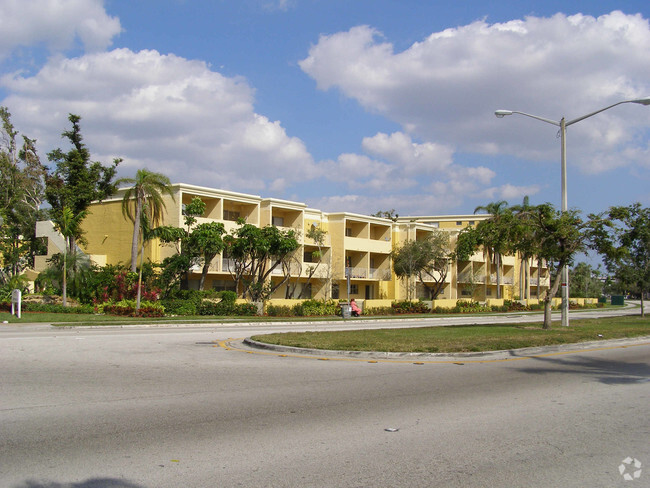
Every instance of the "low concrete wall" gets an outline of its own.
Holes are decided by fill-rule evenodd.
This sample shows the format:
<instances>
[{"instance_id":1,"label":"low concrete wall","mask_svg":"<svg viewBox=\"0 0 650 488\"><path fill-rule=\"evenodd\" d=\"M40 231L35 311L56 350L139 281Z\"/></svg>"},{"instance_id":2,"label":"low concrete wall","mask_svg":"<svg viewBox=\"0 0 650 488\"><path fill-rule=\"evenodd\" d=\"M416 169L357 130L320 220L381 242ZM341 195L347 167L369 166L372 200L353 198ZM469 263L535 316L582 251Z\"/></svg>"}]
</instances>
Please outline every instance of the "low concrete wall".
<instances>
[{"instance_id":1,"label":"low concrete wall","mask_svg":"<svg viewBox=\"0 0 650 488\"><path fill-rule=\"evenodd\" d=\"M432 309L440 307L441 308L451 308L455 307L458 301L457 299L438 299L432 301Z\"/></svg>"}]
</instances>

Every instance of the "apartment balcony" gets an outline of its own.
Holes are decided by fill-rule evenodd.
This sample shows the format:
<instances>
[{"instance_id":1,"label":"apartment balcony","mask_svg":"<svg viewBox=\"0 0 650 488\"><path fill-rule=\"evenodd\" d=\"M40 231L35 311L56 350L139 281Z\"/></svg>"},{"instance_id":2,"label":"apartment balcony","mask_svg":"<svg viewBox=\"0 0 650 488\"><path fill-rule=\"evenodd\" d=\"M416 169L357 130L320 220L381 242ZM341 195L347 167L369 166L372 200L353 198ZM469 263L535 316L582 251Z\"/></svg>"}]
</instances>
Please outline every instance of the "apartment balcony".
<instances>
[{"instance_id":1,"label":"apartment balcony","mask_svg":"<svg viewBox=\"0 0 650 488\"><path fill-rule=\"evenodd\" d=\"M440 278L440 274L436 272L434 274L435 278L431 276L427 275L423 275L423 281L427 283L433 282L439 280ZM451 283L451 278L452 274L451 272L447 272L444 282L447 283Z\"/></svg>"},{"instance_id":2,"label":"apartment balcony","mask_svg":"<svg viewBox=\"0 0 650 488\"><path fill-rule=\"evenodd\" d=\"M351 279L367 279L368 277L368 270L367 268L357 267L350 267L346 268L346 276L348 276L348 274Z\"/></svg>"},{"instance_id":3,"label":"apartment balcony","mask_svg":"<svg viewBox=\"0 0 650 488\"><path fill-rule=\"evenodd\" d=\"M510 276L503 276L503 274L500 278L500 285L510 285L514 284L514 278ZM490 277L490 284L492 284L496 285L497 283L496 274L491 274Z\"/></svg>"},{"instance_id":4,"label":"apartment balcony","mask_svg":"<svg viewBox=\"0 0 650 488\"><path fill-rule=\"evenodd\" d=\"M378 280L383 281L391 281L391 272L390 268L369 268L369 275L370 279Z\"/></svg>"},{"instance_id":5,"label":"apartment balcony","mask_svg":"<svg viewBox=\"0 0 650 488\"><path fill-rule=\"evenodd\" d=\"M310 272L310 268L316 267L314 271L312 276L313 278L324 279L329 277L330 271L330 266L321 263L317 268L315 263L305 263L302 270L301 277L305 277L305 278L309 277Z\"/></svg>"},{"instance_id":6,"label":"apartment balcony","mask_svg":"<svg viewBox=\"0 0 650 488\"><path fill-rule=\"evenodd\" d=\"M485 283L485 275L481 274L473 274L470 272L463 272L458 274L457 282L462 283L477 283L481 284Z\"/></svg>"},{"instance_id":7,"label":"apartment balcony","mask_svg":"<svg viewBox=\"0 0 650 488\"><path fill-rule=\"evenodd\" d=\"M392 250L392 245L390 239L386 240L374 240L366 238L352 237L345 237L344 242L344 248L347 250L354 250L364 252L371 252L381 254L389 254Z\"/></svg>"},{"instance_id":8,"label":"apartment balcony","mask_svg":"<svg viewBox=\"0 0 650 488\"><path fill-rule=\"evenodd\" d=\"M529 281L531 286L544 286L548 287L550 282L549 278L545 277L540 279L531 277Z\"/></svg>"}]
</instances>

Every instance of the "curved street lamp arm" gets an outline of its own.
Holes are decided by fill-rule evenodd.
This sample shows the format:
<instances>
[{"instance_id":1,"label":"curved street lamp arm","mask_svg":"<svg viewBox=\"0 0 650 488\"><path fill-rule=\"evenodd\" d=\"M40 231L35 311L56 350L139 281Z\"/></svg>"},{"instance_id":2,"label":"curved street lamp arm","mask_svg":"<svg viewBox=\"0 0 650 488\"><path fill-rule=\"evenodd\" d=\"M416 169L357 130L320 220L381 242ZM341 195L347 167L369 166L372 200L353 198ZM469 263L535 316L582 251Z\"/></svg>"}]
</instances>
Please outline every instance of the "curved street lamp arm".
<instances>
[{"instance_id":1,"label":"curved street lamp arm","mask_svg":"<svg viewBox=\"0 0 650 488\"><path fill-rule=\"evenodd\" d=\"M553 120L538 116L518 111L504 110L497 110L495 113L496 116L500 118L506 115L517 114L523 115L528 117L542 121L559 127L561 123Z\"/></svg>"},{"instance_id":2,"label":"curved street lamp arm","mask_svg":"<svg viewBox=\"0 0 650 488\"><path fill-rule=\"evenodd\" d=\"M644 105L650 105L650 98L643 99L627 100L621 101L616 103L598 110L594 112L588 114L566 122L565 125L568 126L590 117L604 111L621 104L628 103L636 103Z\"/></svg>"}]
</instances>

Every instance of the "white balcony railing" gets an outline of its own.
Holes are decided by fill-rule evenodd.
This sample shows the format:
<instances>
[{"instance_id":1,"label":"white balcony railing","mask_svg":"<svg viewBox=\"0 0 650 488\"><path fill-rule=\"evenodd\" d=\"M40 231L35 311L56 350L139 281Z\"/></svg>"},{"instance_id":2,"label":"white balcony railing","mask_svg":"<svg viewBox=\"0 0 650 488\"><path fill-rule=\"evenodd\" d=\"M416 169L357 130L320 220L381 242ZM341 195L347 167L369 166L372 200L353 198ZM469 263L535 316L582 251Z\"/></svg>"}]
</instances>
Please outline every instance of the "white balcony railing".
<instances>
[{"instance_id":1,"label":"white balcony railing","mask_svg":"<svg viewBox=\"0 0 650 488\"><path fill-rule=\"evenodd\" d=\"M368 275L368 269L366 268L354 267L349 267L347 268L346 269L346 277L348 274L351 279L367 279Z\"/></svg>"},{"instance_id":2,"label":"white balcony railing","mask_svg":"<svg viewBox=\"0 0 650 488\"><path fill-rule=\"evenodd\" d=\"M370 268L370 278L382 281L391 281L391 272L390 268Z\"/></svg>"}]
</instances>

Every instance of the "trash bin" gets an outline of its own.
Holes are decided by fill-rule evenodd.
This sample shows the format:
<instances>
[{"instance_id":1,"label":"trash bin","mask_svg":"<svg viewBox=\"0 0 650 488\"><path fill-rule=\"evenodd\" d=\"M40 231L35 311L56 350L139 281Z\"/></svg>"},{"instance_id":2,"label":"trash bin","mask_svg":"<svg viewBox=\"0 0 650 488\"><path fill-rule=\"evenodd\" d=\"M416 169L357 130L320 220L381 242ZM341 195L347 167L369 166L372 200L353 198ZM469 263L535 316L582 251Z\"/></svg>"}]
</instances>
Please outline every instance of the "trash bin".
<instances>
[{"instance_id":1,"label":"trash bin","mask_svg":"<svg viewBox=\"0 0 650 488\"><path fill-rule=\"evenodd\" d=\"M611 305L618 305L622 306L625 305L625 297L621 295L619 296L613 295L611 298Z\"/></svg>"},{"instance_id":2,"label":"trash bin","mask_svg":"<svg viewBox=\"0 0 650 488\"><path fill-rule=\"evenodd\" d=\"M349 319L351 316L351 309L350 305L346 303L343 303L340 305L341 309L342 317L345 319Z\"/></svg>"},{"instance_id":3,"label":"trash bin","mask_svg":"<svg viewBox=\"0 0 650 488\"><path fill-rule=\"evenodd\" d=\"M603 296L602 296L598 298L598 303L601 303L606 304L607 302L607 297Z\"/></svg>"}]
</instances>

